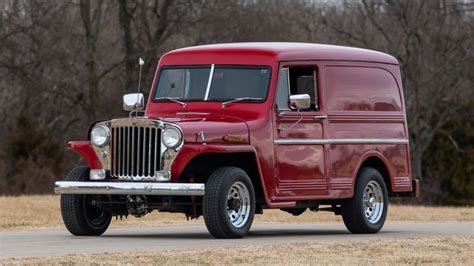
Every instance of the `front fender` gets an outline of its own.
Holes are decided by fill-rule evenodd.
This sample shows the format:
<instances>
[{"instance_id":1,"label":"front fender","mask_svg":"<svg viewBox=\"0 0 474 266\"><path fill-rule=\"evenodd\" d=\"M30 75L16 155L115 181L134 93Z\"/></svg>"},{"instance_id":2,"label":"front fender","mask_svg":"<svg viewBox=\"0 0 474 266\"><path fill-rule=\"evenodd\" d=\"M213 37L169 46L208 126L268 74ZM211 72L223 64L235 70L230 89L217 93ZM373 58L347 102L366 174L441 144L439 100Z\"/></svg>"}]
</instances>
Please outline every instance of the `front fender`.
<instances>
[{"instance_id":1,"label":"front fender","mask_svg":"<svg viewBox=\"0 0 474 266\"><path fill-rule=\"evenodd\" d=\"M259 180L262 186L263 197L268 207L273 207L278 205L271 202L268 196L267 189L264 182L260 164L258 158L256 150L253 146L249 145L233 145L211 144L185 144L174 161L171 170L172 179L170 180L173 182L178 182L179 177L185 168L190 162L194 158L199 155L205 153L214 153L218 154L231 153L250 153L255 154L256 164L258 170Z\"/></svg>"},{"instance_id":2,"label":"front fender","mask_svg":"<svg viewBox=\"0 0 474 266\"><path fill-rule=\"evenodd\" d=\"M191 160L196 156L203 153L226 153L249 152L256 154L255 147L248 145L233 145L211 144L185 144L182 149L178 154L171 168L172 182L177 182L180 175Z\"/></svg>"},{"instance_id":3,"label":"front fender","mask_svg":"<svg viewBox=\"0 0 474 266\"><path fill-rule=\"evenodd\" d=\"M68 142L68 148L73 151L81 155L82 158L87 162L88 166L92 169L101 169L102 165L93 148L90 142L91 141L72 141Z\"/></svg>"}]
</instances>

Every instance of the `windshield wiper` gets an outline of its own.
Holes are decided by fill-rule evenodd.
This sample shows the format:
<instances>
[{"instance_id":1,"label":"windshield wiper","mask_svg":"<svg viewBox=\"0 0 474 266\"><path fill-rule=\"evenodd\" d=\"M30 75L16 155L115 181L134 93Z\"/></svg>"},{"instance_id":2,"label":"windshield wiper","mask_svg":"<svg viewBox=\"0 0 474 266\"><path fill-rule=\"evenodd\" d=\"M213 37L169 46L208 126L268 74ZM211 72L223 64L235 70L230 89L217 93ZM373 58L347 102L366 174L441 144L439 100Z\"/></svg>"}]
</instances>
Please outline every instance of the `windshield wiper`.
<instances>
[{"instance_id":1,"label":"windshield wiper","mask_svg":"<svg viewBox=\"0 0 474 266\"><path fill-rule=\"evenodd\" d=\"M240 98L236 98L232 100L228 101L222 103L222 107L225 108L228 104L236 102L248 100L253 101L260 101L264 99L260 98L244 97Z\"/></svg>"},{"instance_id":2,"label":"windshield wiper","mask_svg":"<svg viewBox=\"0 0 474 266\"><path fill-rule=\"evenodd\" d=\"M170 97L161 97L159 98L155 98L155 100L167 100L178 103L179 104L184 108L188 105L185 103Z\"/></svg>"}]
</instances>

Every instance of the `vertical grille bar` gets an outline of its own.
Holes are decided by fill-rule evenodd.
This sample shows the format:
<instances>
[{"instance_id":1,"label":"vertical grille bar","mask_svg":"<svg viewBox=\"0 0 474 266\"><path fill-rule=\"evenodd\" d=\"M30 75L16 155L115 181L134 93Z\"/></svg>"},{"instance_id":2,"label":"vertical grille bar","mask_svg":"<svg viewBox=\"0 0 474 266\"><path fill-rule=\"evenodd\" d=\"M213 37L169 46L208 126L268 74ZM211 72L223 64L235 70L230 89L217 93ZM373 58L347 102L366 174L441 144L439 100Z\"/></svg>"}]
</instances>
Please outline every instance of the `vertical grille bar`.
<instances>
[{"instance_id":1,"label":"vertical grille bar","mask_svg":"<svg viewBox=\"0 0 474 266\"><path fill-rule=\"evenodd\" d=\"M137 160L137 176L141 176L141 170L140 163L141 163L140 156L141 147L140 149L141 145L142 147L141 142L141 129L143 128L138 128L138 132L137 137L138 137L137 142Z\"/></svg>"},{"instance_id":2,"label":"vertical grille bar","mask_svg":"<svg viewBox=\"0 0 474 266\"><path fill-rule=\"evenodd\" d=\"M130 142L132 142L130 154L131 159L131 167L130 176L134 176L135 174L134 170L135 166L134 161L134 156L135 132L135 128L132 127L131 129L132 133L131 135L132 141Z\"/></svg>"},{"instance_id":3,"label":"vertical grille bar","mask_svg":"<svg viewBox=\"0 0 474 266\"><path fill-rule=\"evenodd\" d=\"M143 172L143 176L147 176L148 174L148 157L147 159L148 151L147 153L148 147L148 134L149 130L148 128L144 128L144 142L143 159L144 157L143 164L144 162L143 168L144 168Z\"/></svg>"},{"instance_id":4,"label":"vertical grille bar","mask_svg":"<svg viewBox=\"0 0 474 266\"><path fill-rule=\"evenodd\" d=\"M146 177L153 177L156 171L160 169L160 152L161 146L160 137L160 129L148 126L144 127L140 126L116 126L111 129L111 169L110 173L112 177L123 178Z\"/></svg>"},{"instance_id":5,"label":"vertical grille bar","mask_svg":"<svg viewBox=\"0 0 474 266\"><path fill-rule=\"evenodd\" d=\"M154 176L155 175L156 167L156 162L155 164L156 158L156 128L153 128L152 131L153 133L151 137L151 145L153 145L153 156L150 161L151 161L151 172Z\"/></svg>"},{"instance_id":6,"label":"vertical grille bar","mask_svg":"<svg viewBox=\"0 0 474 266\"><path fill-rule=\"evenodd\" d=\"M134 151L134 171L133 175L136 176L138 176L138 159L139 141L139 128L137 127L134 128L135 136L134 142L136 146L136 147Z\"/></svg>"},{"instance_id":7,"label":"vertical grille bar","mask_svg":"<svg viewBox=\"0 0 474 266\"><path fill-rule=\"evenodd\" d=\"M123 171L122 175L126 177L127 175L127 159L128 155L127 142L128 136L127 131L128 127L123 127L123 158L122 163L123 167Z\"/></svg>"},{"instance_id":8,"label":"vertical grille bar","mask_svg":"<svg viewBox=\"0 0 474 266\"><path fill-rule=\"evenodd\" d=\"M143 141L142 148L142 176L145 176L145 159L146 143L146 132L145 128L143 128L142 141Z\"/></svg>"},{"instance_id":9,"label":"vertical grille bar","mask_svg":"<svg viewBox=\"0 0 474 266\"><path fill-rule=\"evenodd\" d=\"M117 135L118 133L117 140L117 148L118 146L117 153L117 173L120 177L122 174L122 170L121 172L122 166L121 164L122 160L122 144L121 146L122 138L122 133L121 135L122 128L118 127L120 128L117 128Z\"/></svg>"},{"instance_id":10,"label":"vertical grille bar","mask_svg":"<svg viewBox=\"0 0 474 266\"><path fill-rule=\"evenodd\" d=\"M130 135L129 133L130 127L125 127L126 137L126 147L125 151L126 151L125 171L125 176L129 176L129 171L130 149Z\"/></svg>"},{"instance_id":11,"label":"vertical grille bar","mask_svg":"<svg viewBox=\"0 0 474 266\"><path fill-rule=\"evenodd\" d=\"M123 127L121 127L121 135L120 140L121 138L121 151L122 149L121 156L121 162L120 160L121 168L121 175L125 176L125 163L124 165L125 157L125 128Z\"/></svg>"},{"instance_id":12,"label":"vertical grille bar","mask_svg":"<svg viewBox=\"0 0 474 266\"><path fill-rule=\"evenodd\" d=\"M119 145L118 140L118 129L115 129L115 137L114 142L115 142L114 146L115 146L114 152L115 162L114 169L114 173L117 177L118 175L118 161L119 163L118 154L118 149Z\"/></svg>"},{"instance_id":13,"label":"vertical grille bar","mask_svg":"<svg viewBox=\"0 0 474 266\"><path fill-rule=\"evenodd\" d=\"M132 175L133 156L133 127L129 127L129 131L128 136L129 134L129 138L130 146L129 144L130 149L128 152L128 162L129 166L127 174L130 177L132 177L133 173Z\"/></svg>"},{"instance_id":14,"label":"vertical grille bar","mask_svg":"<svg viewBox=\"0 0 474 266\"><path fill-rule=\"evenodd\" d=\"M161 147L161 134L160 130L157 130L156 133L156 138L155 142L157 146L156 145L156 150L159 154L160 153ZM159 156L155 156L155 158L156 170L162 169L161 168L161 161Z\"/></svg>"},{"instance_id":15,"label":"vertical grille bar","mask_svg":"<svg viewBox=\"0 0 474 266\"><path fill-rule=\"evenodd\" d=\"M111 153L112 151L111 158L111 175L114 176L115 176L115 167L116 163L115 158L116 158L115 153L116 144L115 139L115 128L112 128L111 133L112 131L111 142Z\"/></svg>"},{"instance_id":16,"label":"vertical grille bar","mask_svg":"<svg viewBox=\"0 0 474 266\"><path fill-rule=\"evenodd\" d=\"M152 157L151 159L152 145L152 130L150 127L148 130L148 163L148 176L153 176L151 166Z\"/></svg>"}]
</instances>

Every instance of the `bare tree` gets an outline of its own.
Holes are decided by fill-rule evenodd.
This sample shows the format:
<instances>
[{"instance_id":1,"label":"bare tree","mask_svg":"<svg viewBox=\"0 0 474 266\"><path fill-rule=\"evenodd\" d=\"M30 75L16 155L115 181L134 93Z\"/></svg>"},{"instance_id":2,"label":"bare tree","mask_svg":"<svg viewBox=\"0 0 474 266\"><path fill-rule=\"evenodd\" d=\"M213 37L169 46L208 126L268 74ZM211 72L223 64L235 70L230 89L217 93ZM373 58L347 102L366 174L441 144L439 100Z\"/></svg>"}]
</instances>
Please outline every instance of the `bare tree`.
<instances>
[{"instance_id":1,"label":"bare tree","mask_svg":"<svg viewBox=\"0 0 474 266\"><path fill-rule=\"evenodd\" d=\"M164 52L180 47L210 43L250 41L299 41L337 44L376 49L396 56L401 66L409 126L413 173L420 178L424 174L424 159L439 158L432 155L434 138L443 136L454 149L461 151L466 148L453 132L468 130L472 127L459 127L460 121L472 121L474 46L474 5L472 1L450 0L351 0L329 1L287 0L135 0L104 1L100 0L7 0L0 2L0 136L0 193L14 193L47 192L53 179L59 179L78 159L64 150L64 144L68 139L83 139L86 129L93 120L124 115L119 104L121 94L133 88L137 80L137 57L143 57L146 62L143 75L144 88L150 86L158 60ZM35 176L35 182L30 182L30 176Z\"/></svg>"},{"instance_id":2,"label":"bare tree","mask_svg":"<svg viewBox=\"0 0 474 266\"><path fill-rule=\"evenodd\" d=\"M322 21L332 32L332 40L337 43L366 47L386 52L397 57L401 67L409 125L412 165L412 170L416 177L423 178L422 167L423 158L434 136L442 131L443 127L468 104L468 99L473 96L472 83L466 78L469 62L472 58L472 52L473 48L472 37L465 33L469 31L469 21L465 21L465 16L460 16L457 1L415 1L403 0L397 1L383 0L346 1L342 8L338 6L333 6L326 9L326 13Z\"/></svg>"}]
</instances>

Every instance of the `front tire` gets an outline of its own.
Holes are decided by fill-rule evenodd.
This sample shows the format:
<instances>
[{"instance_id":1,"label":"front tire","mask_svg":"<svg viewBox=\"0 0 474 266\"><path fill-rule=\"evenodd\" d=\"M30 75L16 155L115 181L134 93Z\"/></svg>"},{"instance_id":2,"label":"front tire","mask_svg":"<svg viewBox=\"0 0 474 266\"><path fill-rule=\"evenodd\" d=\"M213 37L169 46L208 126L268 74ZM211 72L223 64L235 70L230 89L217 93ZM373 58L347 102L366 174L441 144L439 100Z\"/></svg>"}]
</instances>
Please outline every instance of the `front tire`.
<instances>
[{"instance_id":1,"label":"front tire","mask_svg":"<svg viewBox=\"0 0 474 266\"><path fill-rule=\"evenodd\" d=\"M356 234L361 234L376 233L380 231L383 226L386 219L388 207L388 195L386 186L382 176L376 169L365 167L360 169L357 179L353 198L346 200L342 205L342 215L344 223L350 232Z\"/></svg>"},{"instance_id":2,"label":"front tire","mask_svg":"<svg viewBox=\"0 0 474 266\"><path fill-rule=\"evenodd\" d=\"M72 234L78 236L97 236L103 234L107 229L111 221L112 215L108 212L96 207L91 204L91 195L61 194L61 213L63 221L68 231ZM69 173L65 179L65 181L90 181L89 176L90 168L86 166L80 166L75 168Z\"/></svg>"},{"instance_id":3,"label":"front tire","mask_svg":"<svg viewBox=\"0 0 474 266\"><path fill-rule=\"evenodd\" d=\"M217 238L240 238L246 235L249 231L253 221L255 210L255 198L254 189L251 181L246 172L239 168L235 167L222 167L213 172L206 184L206 190L203 199L203 214L206 226L211 235Z\"/></svg>"}]
</instances>

